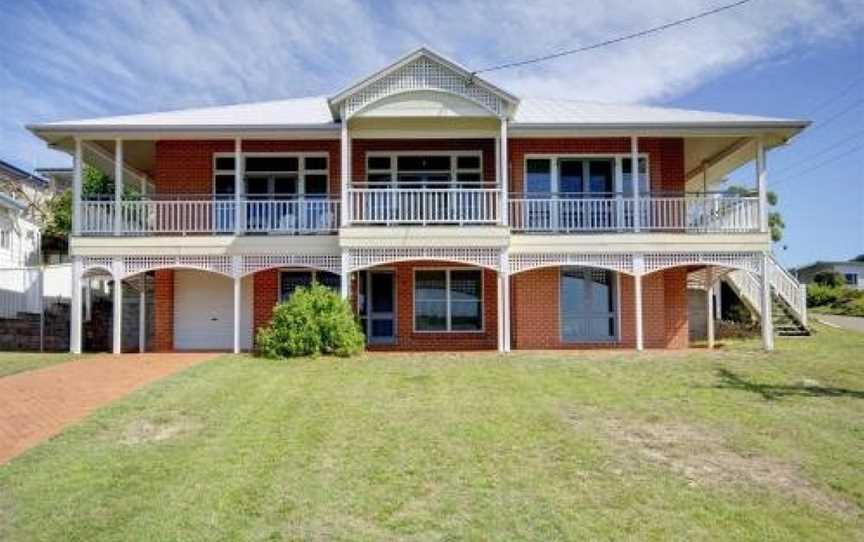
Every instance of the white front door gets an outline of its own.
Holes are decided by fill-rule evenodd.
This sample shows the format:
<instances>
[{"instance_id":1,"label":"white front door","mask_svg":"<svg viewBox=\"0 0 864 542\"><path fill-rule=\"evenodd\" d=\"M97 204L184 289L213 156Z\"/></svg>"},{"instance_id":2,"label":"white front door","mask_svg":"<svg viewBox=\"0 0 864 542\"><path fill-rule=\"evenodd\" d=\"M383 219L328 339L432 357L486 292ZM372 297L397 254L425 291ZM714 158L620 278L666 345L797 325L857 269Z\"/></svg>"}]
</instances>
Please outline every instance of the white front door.
<instances>
[{"instance_id":1,"label":"white front door","mask_svg":"<svg viewBox=\"0 0 864 542\"><path fill-rule=\"evenodd\" d=\"M229 278L211 273L188 270L177 270L175 274L174 297L174 348L180 350L229 350L233 348L233 281ZM241 348L250 349L252 345L252 281L250 276L243 280L241 290Z\"/></svg>"}]
</instances>

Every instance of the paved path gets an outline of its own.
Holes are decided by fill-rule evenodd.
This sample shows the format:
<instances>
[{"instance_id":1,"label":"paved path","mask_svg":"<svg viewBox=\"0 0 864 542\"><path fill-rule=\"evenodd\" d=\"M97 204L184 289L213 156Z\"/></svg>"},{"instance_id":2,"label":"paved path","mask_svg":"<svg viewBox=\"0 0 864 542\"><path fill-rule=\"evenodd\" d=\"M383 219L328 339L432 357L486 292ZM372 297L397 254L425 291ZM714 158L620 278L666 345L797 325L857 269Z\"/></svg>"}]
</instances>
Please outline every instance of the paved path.
<instances>
[{"instance_id":1,"label":"paved path","mask_svg":"<svg viewBox=\"0 0 864 542\"><path fill-rule=\"evenodd\" d=\"M19 373L0 379L0 465L42 441L61 432L65 426L81 420L96 409L121 397L146 384L220 355L215 353L150 354L97 355L36 370Z\"/></svg>"},{"instance_id":2,"label":"paved path","mask_svg":"<svg viewBox=\"0 0 864 542\"><path fill-rule=\"evenodd\" d=\"M830 315L811 313L811 317L815 318L818 320L846 329L855 331L864 332L864 317L845 316L835 315Z\"/></svg>"}]
</instances>

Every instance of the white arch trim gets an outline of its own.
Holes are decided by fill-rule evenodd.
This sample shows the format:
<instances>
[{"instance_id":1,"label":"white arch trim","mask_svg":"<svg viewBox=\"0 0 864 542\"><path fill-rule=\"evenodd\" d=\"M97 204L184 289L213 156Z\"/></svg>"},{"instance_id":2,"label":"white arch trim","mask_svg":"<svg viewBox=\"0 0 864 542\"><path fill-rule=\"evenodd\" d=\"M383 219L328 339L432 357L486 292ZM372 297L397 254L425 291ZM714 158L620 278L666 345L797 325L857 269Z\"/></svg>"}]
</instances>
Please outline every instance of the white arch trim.
<instances>
[{"instance_id":1,"label":"white arch trim","mask_svg":"<svg viewBox=\"0 0 864 542\"><path fill-rule=\"evenodd\" d=\"M341 271L341 256L335 256L275 255L265 255L263 256L246 256L242 257L239 276L244 277L262 271L270 269L286 267L300 267L314 269L339 274Z\"/></svg>"},{"instance_id":2,"label":"white arch trim","mask_svg":"<svg viewBox=\"0 0 864 542\"><path fill-rule=\"evenodd\" d=\"M412 88L410 89L398 90L388 94L379 96L365 103L358 109L351 114L350 117L362 116L365 113L373 109L383 101L392 98L402 97L409 98L411 95L419 93L429 93L446 97L453 97L478 107L488 114L485 118L499 118L500 113L492 108L486 103L471 96L467 95L447 89L435 88ZM440 115L435 115L434 118L440 117Z\"/></svg>"},{"instance_id":3,"label":"white arch trim","mask_svg":"<svg viewBox=\"0 0 864 542\"><path fill-rule=\"evenodd\" d=\"M760 262L762 257L762 252L736 252L732 253L718 252L708 252L704 253L644 254L645 269L643 275L649 274L671 268L694 265L702 265L726 268L732 270L742 270L757 274L761 274Z\"/></svg>"},{"instance_id":4,"label":"white arch trim","mask_svg":"<svg viewBox=\"0 0 864 542\"><path fill-rule=\"evenodd\" d=\"M572 253L521 253L510 255L510 273L513 274L547 267L570 266L579 266L599 268L635 276L632 254L594 254Z\"/></svg>"},{"instance_id":5,"label":"white arch trim","mask_svg":"<svg viewBox=\"0 0 864 542\"><path fill-rule=\"evenodd\" d=\"M348 271L357 271L368 268L392 263L417 260L453 262L485 268L495 271L500 270L500 249L494 248L393 248L371 249L348 249Z\"/></svg>"}]
</instances>

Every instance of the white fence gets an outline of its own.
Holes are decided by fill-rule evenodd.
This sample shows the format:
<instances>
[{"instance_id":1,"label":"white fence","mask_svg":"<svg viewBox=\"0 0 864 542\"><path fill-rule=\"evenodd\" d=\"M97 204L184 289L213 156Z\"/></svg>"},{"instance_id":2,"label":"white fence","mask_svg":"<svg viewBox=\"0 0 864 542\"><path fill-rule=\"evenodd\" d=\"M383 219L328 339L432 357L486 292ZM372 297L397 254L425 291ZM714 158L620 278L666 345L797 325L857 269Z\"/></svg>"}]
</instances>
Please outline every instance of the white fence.
<instances>
[{"instance_id":1,"label":"white fence","mask_svg":"<svg viewBox=\"0 0 864 542\"><path fill-rule=\"evenodd\" d=\"M40 314L44 308L43 299L59 302L68 301L71 296L71 264L56 265L40 267L12 268L0 269L0 318L15 318L21 313Z\"/></svg>"}]
</instances>

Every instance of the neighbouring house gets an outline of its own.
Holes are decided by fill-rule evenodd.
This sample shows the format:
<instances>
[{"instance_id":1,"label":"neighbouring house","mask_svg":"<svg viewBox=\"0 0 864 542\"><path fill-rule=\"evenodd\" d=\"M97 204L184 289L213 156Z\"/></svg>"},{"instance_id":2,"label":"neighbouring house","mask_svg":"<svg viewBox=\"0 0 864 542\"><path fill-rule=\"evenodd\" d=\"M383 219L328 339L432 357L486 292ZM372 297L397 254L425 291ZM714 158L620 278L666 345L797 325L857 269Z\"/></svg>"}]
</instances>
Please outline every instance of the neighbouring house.
<instances>
[{"instance_id":1,"label":"neighbouring house","mask_svg":"<svg viewBox=\"0 0 864 542\"><path fill-rule=\"evenodd\" d=\"M847 261L819 261L793 269L793 271L799 281L806 284L813 283L816 275L823 272L832 272L841 275L844 279L847 286L858 289L864 289L864 262L855 259Z\"/></svg>"},{"instance_id":2,"label":"neighbouring house","mask_svg":"<svg viewBox=\"0 0 864 542\"><path fill-rule=\"evenodd\" d=\"M805 129L806 121L651 107L518 97L423 47L330 97L316 97L32 125L28 128L52 147L73 155L74 231L70 243L75 280L97 271L124 282L146 274L153 279L154 349L252 349L256 330L267 323L274 306L300 286L315 280L340 291L354 306L371 348L385 350L549 349L568 348L680 348L688 346L688 289L704 292L706 305L719 278L735 276L742 292L762 312L764 347L772 348L772 293L801 320L807 320L801 288L772 258L766 211L767 171L765 154ZM81 164L95 162L116 178L116 193L81 197ZM720 192L720 182L731 170L755 161L757 196ZM73 288L72 352L81 350L79 287ZM125 198L123 183L134 183L143 194ZM114 326L121 326L123 312L116 309ZM710 306L699 318L714 318Z\"/></svg>"}]
</instances>

